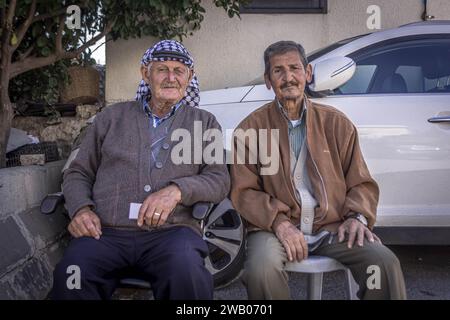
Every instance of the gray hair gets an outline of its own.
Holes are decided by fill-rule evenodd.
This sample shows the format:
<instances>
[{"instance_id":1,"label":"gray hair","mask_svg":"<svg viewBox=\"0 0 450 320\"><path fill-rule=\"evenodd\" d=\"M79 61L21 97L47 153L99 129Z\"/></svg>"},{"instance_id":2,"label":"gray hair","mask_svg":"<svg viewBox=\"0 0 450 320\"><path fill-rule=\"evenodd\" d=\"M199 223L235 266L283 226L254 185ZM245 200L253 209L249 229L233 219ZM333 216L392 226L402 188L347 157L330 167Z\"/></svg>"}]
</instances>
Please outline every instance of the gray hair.
<instances>
[{"instance_id":1,"label":"gray hair","mask_svg":"<svg viewBox=\"0 0 450 320\"><path fill-rule=\"evenodd\" d=\"M295 51L299 53L302 63L305 69L308 64L307 58L303 46L293 41L279 41L268 46L264 52L264 56L265 70L264 74L269 76L270 66L270 58L276 55L284 54L291 51Z\"/></svg>"}]
</instances>

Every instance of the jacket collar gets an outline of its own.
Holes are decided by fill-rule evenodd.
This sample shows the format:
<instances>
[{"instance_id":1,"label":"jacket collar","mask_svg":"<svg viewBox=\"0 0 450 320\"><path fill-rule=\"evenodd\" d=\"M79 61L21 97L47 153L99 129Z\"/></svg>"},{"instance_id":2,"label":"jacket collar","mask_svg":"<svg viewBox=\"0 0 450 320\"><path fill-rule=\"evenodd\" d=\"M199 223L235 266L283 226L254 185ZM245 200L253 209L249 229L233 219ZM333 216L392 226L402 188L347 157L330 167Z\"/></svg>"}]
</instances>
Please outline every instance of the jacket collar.
<instances>
[{"instance_id":1,"label":"jacket collar","mask_svg":"<svg viewBox=\"0 0 450 320\"><path fill-rule=\"evenodd\" d=\"M280 101L276 98L275 97L275 101L280 110L282 114L285 118L286 120L290 121L290 120L286 111ZM307 108L307 104L306 101L307 99L305 95L302 101L303 107L300 115L299 120L302 121L306 112Z\"/></svg>"}]
</instances>

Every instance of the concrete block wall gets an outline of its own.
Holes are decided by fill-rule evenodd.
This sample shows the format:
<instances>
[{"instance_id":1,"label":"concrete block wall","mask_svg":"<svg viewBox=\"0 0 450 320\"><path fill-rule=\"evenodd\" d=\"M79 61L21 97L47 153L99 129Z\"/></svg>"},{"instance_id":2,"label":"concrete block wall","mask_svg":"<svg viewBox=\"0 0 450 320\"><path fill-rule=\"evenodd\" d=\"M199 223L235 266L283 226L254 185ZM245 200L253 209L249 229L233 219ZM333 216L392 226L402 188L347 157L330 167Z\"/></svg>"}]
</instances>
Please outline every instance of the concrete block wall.
<instances>
[{"instance_id":1,"label":"concrete block wall","mask_svg":"<svg viewBox=\"0 0 450 320\"><path fill-rule=\"evenodd\" d=\"M61 257L66 245L66 227L69 220L60 212L47 216L40 213L39 208L41 201L47 194L59 191L62 177L61 173L65 160L47 163L43 166L32 166L16 167L0 169L0 299L46 299L52 284L52 273L55 265Z\"/></svg>"}]
</instances>

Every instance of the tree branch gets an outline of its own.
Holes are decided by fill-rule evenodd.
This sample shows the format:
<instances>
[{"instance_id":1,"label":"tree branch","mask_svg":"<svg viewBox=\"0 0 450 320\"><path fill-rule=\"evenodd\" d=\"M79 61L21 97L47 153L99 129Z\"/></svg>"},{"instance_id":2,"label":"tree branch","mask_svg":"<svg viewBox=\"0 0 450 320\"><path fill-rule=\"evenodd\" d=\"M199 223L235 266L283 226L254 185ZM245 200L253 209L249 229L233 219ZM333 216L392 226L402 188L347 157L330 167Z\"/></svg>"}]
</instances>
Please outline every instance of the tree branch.
<instances>
[{"instance_id":1,"label":"tree branch","mask_svg":"<svg viewBox=\"0 0 450 320\"><path fill-rule=\"evenodd\" d=\"M12 54L10 50L11 48L10 44L13 22L15 12L16 4L16 0L11 0L8 7L8 11L4 11L7 9L2 10L2 15L7 17L6 18L3 23L3 29L1 39L1 56L0 67L2 75L8 71ZM3 91L4 88L0 87Z\"/></svg>"},{"instance_id":2,"label":"tree branch","mask_svg":"<svg viewBox=\"0 0 450 320\"><path fill-rule=\"evenodd\" d=\"M17 36L16 34L17 39L17 43L16 44L12 46L12 52L14 52L20 44L24 37L26 32L32 23L34 14L35 14L37 1L33 0L32 4L31 4L26 20L18 27Z\"/></svg>"},{"instance_id":3,"label":"tree branch","mask_svg":"<svg viewBox=\"0 0 450 320\"><path fill-rule=\"evenodd\" d=\"M32 23L54 17L62 15L65 15L67 12L67 8L70 6L66 6L66 7L56 11L38 15L36 16L34 16ZM79 4L80 9L84 8L83 9L88 7L86 2L83 4Z\"/></svg>"},{"instance_id":4,"label":"tree branch","mask_svg":"<svg viewBox=\"0 0 450 320\"><path fill-rule=\"evenodd\" d=\"M7 11L6 27L7 29L12 30L12 27L13 19L15 15L16 4L16 0L11 0L9 6L8 13Z\"/></svg>"},{"instance_id":5,"label":"tree branch","mask_svg":"<svg viewBox=\"0 0 450 320\"><path fill-rule=\"evenodd\" d=\"M93 53L103 45L112 40L112 38L105 40L104 42L98 45L95 49L91 51L91 55Z\"/></svg>"},{"instance_id":6,"label":"tree branch","mask_svg":"<svg viewBox=\"0 0 450 320\"><path fill-rule=\"evenodd\" d=\"M61 9L50 13L42 14L33 17L32 23L54 17L66 14L66 9L67 11L68 6Z\"/></svg>"},{"instance_id":7,"label":"tree branch","mask_svg":"<svg viewBox=\"0 0 450 320\"><path fill-rule=\"evenodd\" d=\"M56 54L62 54L63 52L62 40L64 27L65 27L64 18L63 14L59 19L59 23L56 37L55 42L55 46Z\"/></svg>"},{"instance_id":8,"label":"tree branch","mask_svg":"<svg viewBox=\"0 0 450 320\"><path fill-rule=\"evenodd\" d=\"M6 26L5 28L6 22L6 8L1 8L0 11L0 16L1 28L6 31ZM5 42L5 37L2 35L0 39L0 68L2 67L1 63L3 54L3 48L7 45L3 42Z\"/></svg>"},{"instance_id":9,"label":"tree branch","mask_svg":"<svg viewBox=\"0 0 450 320\"><path fill-rule=\"evenodd\" d=\"M51 64L61 59L55 54L44 57L34 57L28 58L24 60L15 62L11 64L11 71L9 77L11 79L18 75L28 71L46 66Z\"/></svg>"},{"instance_id":10,"label":"tree branch","mask_svg":"<svg viewBox=\"0 0 450 320\"><path fill-rule=\"evenodd\" d=\"M29 56L35 47L35 44L31 45L24 53L19 54L19 60L23 60Z\"/></svg>"},{"instance_id":11,"label":"tree branch","mask_svg":"<svg viewBox=\"0 0 450 320\"><path fill-rule=\"evenodd\" d=\"M15 13L16 4L16 0L12 0L9 4L8 10L6 12L6 18L4 24L4 28L2 36L2 52L9 51L10 47L10 43L11 35L13 27L13 21Z\"/></svg>"},{"instance_id":12,"label":"tree branch","mask_svg":"<svg viewBox=\"0 0 450 320\"><path fill-rule=\"evenodd\" d=\"M8 138L9 134L10 117L12 113L11 106L8 95L9 72L11 61L11 55L12 57L10 42L16 6L16 0L11 0L9 3L8 10L2 12L2 15L7 17L2 24L3 26L1 40L0 81L0 95L1 99L0 104L0 119L5 121L0 122L0 167L2 167L4 163L4 152L7 150L4 147ZM6 131L6 136L4 135L4 131Z\"/></svg>"},{"instance_id":13,"label":"tree branch","mask_svg":"<svg viewBox=\"0 0 450 320\"><path fill-rule=\"evenodd\" d=\"M34 57L28 58L22 61L18 61L11 64L11 71L9 77L11 79L22 73L45 66L53 63L59 60L64 59L71 59L76 57L87 48L93 45L100 39L111 31L115 23L115 19L113 22L107 24L104 29L101 33L94 37L77 49L73 51L59 53L55 51L55 53L46 57Z\"/></svg>"},{"instance_id":14,"label":"tree branch","mask_svg":"<svg viewBox=\"0 0 450 320\"><path fill-rule=\"evenodd\" d=\"M84 51L87 48L93 45L99 40L111 31L115 23L115 21L112 22L107 24L102 32L94 37L88 41L75 51L76 53L77 51L77 55Z\"/></svg>"},{"instance_id":15,"label":"tree branch","mask_svg":"<svg viewBox=\"0 0 450 320\"><path fill-rule=\"evenodd\" d=\"M6 10L5 8L1 8L0 11L1 23L1 27L4 28L4 24L6 23Z\"/></svg>"}]
</instances>

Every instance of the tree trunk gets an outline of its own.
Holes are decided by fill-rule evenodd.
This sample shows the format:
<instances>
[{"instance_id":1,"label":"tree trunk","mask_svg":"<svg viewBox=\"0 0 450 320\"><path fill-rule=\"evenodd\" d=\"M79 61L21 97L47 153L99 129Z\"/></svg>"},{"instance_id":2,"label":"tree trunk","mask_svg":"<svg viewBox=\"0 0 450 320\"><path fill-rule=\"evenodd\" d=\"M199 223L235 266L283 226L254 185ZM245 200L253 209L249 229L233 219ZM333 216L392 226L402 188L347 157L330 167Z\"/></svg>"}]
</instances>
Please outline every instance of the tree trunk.
<instances>
[{"instance_id":1,"label":"tree trunk","mask_svg":"<svg viewBox=\"0 0 450 320\"><path fill-rule=\"evenodd\" d=\"M9 78L5 84L2 83L0 94L0 168L4 168L6 165L6 149L9 137L11 125L14 113L13 112L12 105L10 101L7 88L8 86ZM6 90L4 90L4 84L6 86Z\"/></svg>"},{"instance_id":2,"label":"tree trunk","mask_svg":"<svg viewBox=\"0 0 450 320\"><path fill-rule=\"evenodd\" d=\"M9 84L10 78L9 80L10 62L9 51L5 48L3 48L2 53L2 59L0 67L1 71L0 80L0 168L4 168L6 165L6 150L10 132L11 125L14 113L11 102L9 98L9 94L8 90Z\"/></svg>"}]
</instances>

